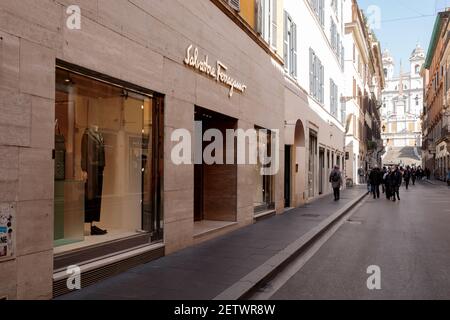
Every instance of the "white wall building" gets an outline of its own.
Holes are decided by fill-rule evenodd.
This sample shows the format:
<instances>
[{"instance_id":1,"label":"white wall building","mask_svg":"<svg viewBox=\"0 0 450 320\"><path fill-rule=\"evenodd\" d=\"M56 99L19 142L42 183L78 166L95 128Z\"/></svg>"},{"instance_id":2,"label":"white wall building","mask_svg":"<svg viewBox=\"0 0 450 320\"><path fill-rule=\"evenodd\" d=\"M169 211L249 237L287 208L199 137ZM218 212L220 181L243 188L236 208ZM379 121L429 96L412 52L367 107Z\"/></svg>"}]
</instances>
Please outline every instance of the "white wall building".
<instances>
[{"instance_id":1,"label":"white wall building","mask_svg":"<svg viewBox=\"0 0 450 320\"><path fill-rule=\"evenodd\" d=\"M387 49L383 55L383 63L386 80L386 86L383 92L382 103L382 109L383 131L382 138L387 149L409 147L421 147L421 122L420 117L423 107L423 79L420 74L422 66L425 61L425 54L423 49L418 44L413 51L409 60L411 65L405 71L400 63L400 73L397 77L395 74L395 61Z\"/></svg>"},{"instance_id":2,"label":"white wall building","mask_svg":"<svg viewBox=\"0 0 450 320\"><path fill-rule=\"evenodd\" d=\"M351 179L355 183L363 183L358 178L358 169L365 167L364 163L365 161L364 156L365 152L364 147L365 142L363 138L364 115L363 110L363 97L369 90L367 83L367 78L369 59L369 50L363 24L357 13L358 9L353 3L353 1L345 1L345 14L344 19L346 23L344 43L346 49L345 60L345 98L347 119L346 122L346 137L345 141L346 147L346 170L347 178Z\"/></svg>"},{"instance_id":3,"label":"white wall building","mask_svg":"<svg viewBox=\"0 0 450 320\"><path fill-rule=\"evenodd\" d=\"M284 0L285 22L284 45L286 74L285 103L286 134L285 139L286 180L285 184L287 205L297 205L331 191L328 181L328 175L335 164L344 167L344 123L345 115L341 107L340 98L345 90L344 75L343 43L344 29L344 4L351 0Z\"/></svg>"}]
</instances>

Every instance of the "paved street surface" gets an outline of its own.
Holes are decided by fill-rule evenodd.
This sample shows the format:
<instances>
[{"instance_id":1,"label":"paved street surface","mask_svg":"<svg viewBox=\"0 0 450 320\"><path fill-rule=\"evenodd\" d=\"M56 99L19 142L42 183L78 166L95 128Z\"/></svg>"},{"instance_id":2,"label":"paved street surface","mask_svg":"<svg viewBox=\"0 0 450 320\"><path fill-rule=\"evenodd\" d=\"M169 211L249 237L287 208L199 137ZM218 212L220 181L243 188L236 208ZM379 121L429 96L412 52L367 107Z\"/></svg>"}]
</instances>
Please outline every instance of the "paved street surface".
<instances>
[{"instance_id":1,"label":"paved street surface","mask_svg":"<svg viewBox=\"0 0 450 320\"><path fill-rule=\"evenodd\" d=\"M385 199L375 200L370 198L355 210L355 214L337 232L316 254L313 258L274 295L271 299L450 299L450 189L442 184L431 184L423 182L407 191L402 186L401 201L394 203ZM366 282L369 276L366 272L369 265L378 265L381 269L381 290L371 291L367 289Z\"/></svg>"},{"instance_id":2,"label":"paved street surface","mask_svg":"<svg viewBox=\"0 0 450 320\"><path fill-rule=\"evenodd\" d=\"M62 297L59 299L212 299L268 260L276 254L317 226L328 217L365 192L365 188L355 188L342 192L341 202L335 203L332 195L322 198L307 206L291 210L283 215L275 216L238 230L227 235L181 251L133 269L127 272L77 292Z\"/></svg>"}]
</instances>

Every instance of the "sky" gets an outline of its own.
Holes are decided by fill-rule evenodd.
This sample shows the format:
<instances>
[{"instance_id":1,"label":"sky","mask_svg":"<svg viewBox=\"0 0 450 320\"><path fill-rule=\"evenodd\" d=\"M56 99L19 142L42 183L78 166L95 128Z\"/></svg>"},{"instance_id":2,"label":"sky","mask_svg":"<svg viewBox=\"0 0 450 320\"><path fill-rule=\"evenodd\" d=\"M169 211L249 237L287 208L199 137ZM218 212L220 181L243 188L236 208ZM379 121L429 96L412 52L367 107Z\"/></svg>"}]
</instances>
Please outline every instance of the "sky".
<instances>
[{"instance_id":1,"label":"sky","mask_svg":"<svg viewBox=\"0 0 450 320\"><path fill-rule=\"evenodd\" d=\"M436 18L436 13L450 6L450 0L357 0L360 7L369 17L371 12L376 12L373 8L379 7L380 18L379 28L375 28L375 32L381 43L382 50L388 48L396 63L396 73L399 73L399 62L401 58L404 67L404 71L409 69L409 57L418 42L426 51L428 47ZM371 8L369 6L377 6Z\"/></svg>"}]
</instances>

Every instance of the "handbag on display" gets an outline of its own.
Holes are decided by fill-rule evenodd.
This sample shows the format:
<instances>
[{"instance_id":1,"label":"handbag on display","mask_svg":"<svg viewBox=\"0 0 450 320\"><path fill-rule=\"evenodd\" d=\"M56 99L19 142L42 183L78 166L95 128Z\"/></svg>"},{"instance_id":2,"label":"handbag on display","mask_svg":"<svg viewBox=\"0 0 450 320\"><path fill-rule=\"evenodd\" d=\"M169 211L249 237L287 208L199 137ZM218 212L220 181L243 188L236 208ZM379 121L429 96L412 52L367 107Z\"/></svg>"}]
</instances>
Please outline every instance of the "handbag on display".
<instances>
[{"instance_id":1,"label":"handbag on display","mask_svg":"<svg viewBox=\"0 0 450 320\"><path fill-rule=\"evenodd\" d=\"M65 138L63 134L62 136L59 126L58 121L56 121L56 125L55 123L56 128L55 132L57 132L55 135L55 158L54 162L55 168L55 180L65 180L65 159L66 155Z\"/></svg>"}]
</instances>

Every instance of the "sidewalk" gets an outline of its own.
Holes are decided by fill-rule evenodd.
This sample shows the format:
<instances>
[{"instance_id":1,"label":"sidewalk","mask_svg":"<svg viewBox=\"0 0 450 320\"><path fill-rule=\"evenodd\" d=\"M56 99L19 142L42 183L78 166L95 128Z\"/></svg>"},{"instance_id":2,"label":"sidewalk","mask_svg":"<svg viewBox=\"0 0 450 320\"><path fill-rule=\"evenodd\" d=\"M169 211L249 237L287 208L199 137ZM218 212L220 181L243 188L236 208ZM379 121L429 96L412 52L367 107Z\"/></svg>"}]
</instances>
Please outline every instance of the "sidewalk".
<instances>
[{"instance_id":1,"label":"sidewalk","mask_svg":"<svg viewBox=\"0 0 450 320\"><path fill-rule=\"evenodd\" d=\"M439 186L443 186L447 187L448 186L447 182L446 182L439 180L435 179L432 179L428 180L424 180L425 182L430 184Z\"/></svg>"},{"instance_id":2,"label":"sidewalk","mask_svg":"<svg viewBox=\"0 0 450 320\"><path fill-rule=\"evenodd\" d=\"M130 299L163 300L167 299L180 300L210 300L219 296L226 299L233 296L237 284L248 283L242 280L250 275L254 276L256 269L260 273L268 267L274 267L273 259L284 255L286 260L286 252L292 252L287 250L306 237L312 235L337 214L339 215L361 199L367 191L364 186L350 189L343 191L341 202L335 203L332 195L325 197L303 207L290 210L284 214L271 217L218 238L186 249L135 268L117 276L81 290L58 298L63 300L68 299Z\"/></svg>"}]
</instances>

